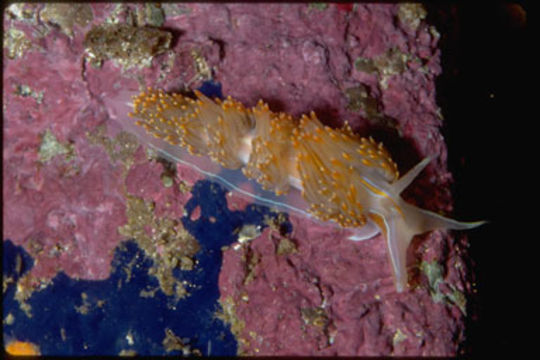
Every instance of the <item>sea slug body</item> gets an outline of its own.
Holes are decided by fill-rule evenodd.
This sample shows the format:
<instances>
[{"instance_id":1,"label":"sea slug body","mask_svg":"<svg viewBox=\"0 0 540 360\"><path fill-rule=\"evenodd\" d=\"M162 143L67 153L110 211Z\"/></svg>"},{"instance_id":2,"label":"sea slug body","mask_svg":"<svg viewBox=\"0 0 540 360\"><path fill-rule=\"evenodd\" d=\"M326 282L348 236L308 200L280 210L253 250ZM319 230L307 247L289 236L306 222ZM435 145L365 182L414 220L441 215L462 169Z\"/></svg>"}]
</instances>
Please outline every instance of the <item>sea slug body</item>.
<instances>
[{"instance_id":1,"label":"sea slug body","mask_svg":"<svg viewBox=\"0 0 540 360\"><path fill-rule=\"evenodd\" d=\"M352 230L350 240L364 240L381 232L386 240L397 292L403 291L407 285L406 253L413 236L436 229L469 229L478 226L483 222L459 222L419 208L404 201L400 194L418 175L431 160L427 157L401 177L394 162L383 145L373 139L356 136L347 124L341 130L322 125L314 112L296 119L287 114L272 112L262 100L250 109L232 98L212 100L196 90L194 98L149 88L133 98L133 109L129 116L135 124L155 138L164 141L169 148L168 153L185 148L191 157L207 156L226 169L235 169L275 194L274 200L266 200L271 204L277 204L312 216L320 221L328 221L342 228ZM181 152L175 159L189 162ZM225 177L225 182L232 183L236 181L234 177ZM260 199L269 198L267 194L253 197Z\"/></svg>"}]
</instances>

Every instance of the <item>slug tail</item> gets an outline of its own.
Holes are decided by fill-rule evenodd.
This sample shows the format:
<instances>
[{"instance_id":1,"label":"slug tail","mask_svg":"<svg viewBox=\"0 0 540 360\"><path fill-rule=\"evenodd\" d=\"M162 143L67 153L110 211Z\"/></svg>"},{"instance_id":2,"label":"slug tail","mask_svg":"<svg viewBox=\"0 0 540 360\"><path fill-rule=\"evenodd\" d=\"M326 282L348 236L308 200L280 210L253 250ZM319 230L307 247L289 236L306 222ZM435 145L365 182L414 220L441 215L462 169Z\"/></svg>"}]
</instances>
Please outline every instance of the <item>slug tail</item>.
<instances>
[{"instance_id":1,"label":"slug tail","mask_svg":"<svg viewBox=\"0 0 540 360\"><path fill-rule=\"evenodd\" d=\"M397 214L385 217L381 215L373 213L369 216L378 224L387 242L387 247L394 277L395 284L397 292L402 292L407 288L408 276L406 260L407 256L407 250L414 236L422 234L426 232L438 229L466 230L475 228L485 223L485 221L467 222L460 222L414 206L403 201L401 207L403 210L403 215Z\"/></svg>"},{"instance_id":2,"label":"slug tail","mask_svg":"<svg viewBox=\"0 0 540 360\"><path fill-rule=\"evenodd\" d=\"M379 214L371 213L369 217L376 223L377 223L387 243L387 248L390 261L396 289L397 292L403 292L407 286L408 278L406 263L406 258L408 246L414 236L414 230L412 230L401 216L397 216L385 217Z\"/></svg>"}]
</instances>

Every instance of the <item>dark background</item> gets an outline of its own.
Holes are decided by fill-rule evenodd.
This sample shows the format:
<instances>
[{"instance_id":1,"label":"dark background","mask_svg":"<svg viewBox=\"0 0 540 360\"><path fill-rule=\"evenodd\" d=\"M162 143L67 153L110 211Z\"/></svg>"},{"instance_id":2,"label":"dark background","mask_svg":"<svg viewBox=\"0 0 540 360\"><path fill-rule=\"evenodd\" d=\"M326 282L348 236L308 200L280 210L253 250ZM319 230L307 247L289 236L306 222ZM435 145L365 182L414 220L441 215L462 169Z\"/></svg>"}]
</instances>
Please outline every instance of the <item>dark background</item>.
<instances>
[{"instance_id":1,"label":"dark background","mask_svg":"<svg viewBox=\"0 0 540 360\"><path fill-rule=\"evenodd\" d=\"M503 356L513 355L527 348L524 338L527 333L535 333L530 327L535 323L526 300L535 297L535 282L523 281L534 273L528 271L535 265L525 260L524 254L534 252L535 240L526 230L533 230L534 222L527 220L525 214L533 214L536 181L534 154L534 141L527 140L529 134L537 133L535 118L525 112L527 94L534 91L526 85L532 77L531 59L526 53L527 39L527 3L492 1L488 2L466 1L435 4L427 3L428 23L434 24L441 35L441 42L443 74L439 77L437 85L437 99L445 120L443 131L449 150L449 167L454 176L455 218L467 220L488 219L489 224L469 232L471 265L474 271L477 292L468 305L467 339L461 353L475 358L492 354Z\"/></svg>"}]
</instances>

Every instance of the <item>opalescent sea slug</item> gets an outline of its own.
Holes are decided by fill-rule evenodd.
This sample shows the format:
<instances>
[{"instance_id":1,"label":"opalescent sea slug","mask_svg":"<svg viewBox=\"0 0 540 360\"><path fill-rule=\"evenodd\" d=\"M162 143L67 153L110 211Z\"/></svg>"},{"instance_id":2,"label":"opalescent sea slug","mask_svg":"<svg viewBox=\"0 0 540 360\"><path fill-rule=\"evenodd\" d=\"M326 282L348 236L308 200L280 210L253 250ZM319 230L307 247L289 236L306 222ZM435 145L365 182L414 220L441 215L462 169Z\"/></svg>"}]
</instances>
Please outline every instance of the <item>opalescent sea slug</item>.
<instances>
[{"instance_id":1,"label":"opalescent sea slug","mask_svg":"<svg viewBox=\"0 0 540 360\"><path fill-rule=\"evenodd\" d=\"M194 98L149 88L132 99L129 117L118 115L118 119L126 130L137 134L142 141L158 150L172 160L193 167L198 171L259 203L285 211L292 211L317 221L330 224L346 231L350 240L365 240L382 233L386 241L397 292L403 291L407 285L406 253L413 236L437 229L469 229L479 226L484 222L460 222L417 207L404 201L400 195L429 163L431 158L425 158L401 177L396 165L382 143L355 134L347 124L341 130L322 125L314 112L296 119L287 114L272 112L262 100L250 109L232 98L212 100L197 90Z\"/></svg>"}]
</instances>

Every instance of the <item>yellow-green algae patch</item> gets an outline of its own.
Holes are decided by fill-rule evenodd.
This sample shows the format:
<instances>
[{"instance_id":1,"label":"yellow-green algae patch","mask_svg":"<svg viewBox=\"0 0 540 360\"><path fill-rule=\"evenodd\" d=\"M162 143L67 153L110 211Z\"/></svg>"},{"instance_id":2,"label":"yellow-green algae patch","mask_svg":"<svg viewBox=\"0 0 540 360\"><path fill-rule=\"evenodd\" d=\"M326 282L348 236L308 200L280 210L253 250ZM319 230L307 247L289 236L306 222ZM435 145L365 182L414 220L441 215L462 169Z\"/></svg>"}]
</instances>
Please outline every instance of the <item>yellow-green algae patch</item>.
<instances>
[{"instance_id":1,"label":"yellow-green algae patch","mask_svg":"<svg viewBox=\"0 0 540 360\"><path fill-rule=\"evenodd\" d=\"M196 262L194 258L200 247L195 238L184 229L180 220L173 219L166 217L157 217L154 213L154 203L131 195L127 195L126 212L127 224L118 228L119 233L127 238L134 239L147 256L153 260L153 264L148 273L158 279L161 291L168 296L174 296L179 299L187 295L186 283L179 280L173 276L173 270L177 268L184 270L192 270Z\"/></svg>"},{"instance_id":2,"label":"yellow-green algae patch","mask_svg":"<svg viewBox=\"0 0 540 360\"><path fill-rule=\"evenodd\" d=\"M399 5L398 10L397 16L400 22L410 27L411 29L416 30L420 24L427 16L427 11L424 6L420 3L404 3Z\"/></svg>"},{"instance_id":3,"label":"yellow-green algae patch","mask_svg":"<svg viewBox=\"0 0 540 360\"><path fill-rule=\"evenodd\" d=\"M84 42L85 47L92 64L99 66L103 61L111 59L115 61L126 69L137 66L149 67L153 57L166 51L170 46L172 38L171 33L155 28L147 26L133 26L126 24L103 24L94 27L86 34Z\"/></svg>"},{"instance_id":4,"label":"yellow-green algae patch","mask_svg":"<svg viewBox=\"0 0 540 360\"><path fill-rule=\"evenodd\" d=\"M181 351L183 356L188 356L192 355L197 356L202 356L201 350L192 347L186 343L186 339L179 338L171 329L167 328L165 330L165 337L162 342L163 347L167 353L174 351Z\"/></svg>"},{"instance_id":5,"label":"yellow-green algae patch","mask_svg":"<svg viewBox=\"0 0 540 360\"><path fill-rule=\"evenodd\" d=\"M318 349L321 350L333 344L337 333L337 329L328 315L324 307L320 306L321 307L309 307L301 308L300 312L303 323L302 329L306 333L307 327L311 327L319 333L319 339L323 341L318 342Z\"/></svg>"},{"instance_id":6,"label":"yellow-green algae patch","mask_svg":"<svg viewBox=\"0 0 540 360\"><path fill-rule=\"evenodd\" d=\"M130 167L133 162L133 156L139 146L136 136L130 133L122 131L117 134L113 139L109 138L106 133L107 129L105 125L98 125L93 131L86 134L89 142L95 145L101 145L107 153L111 161L114 163L118 161L122 162L126 167Z\"/></svg>"},{"instance_id":7,"label":"yellow-green algae patch","mask_svg":"<svg viewBox=\"0 0 540 360\"><path fill-rule=\"evenodd\" d=\"M388 79L392 76L401 74L408 69L408 61L412 60L417 61L416 58L408 54L402 52L397 48L394 47L377 56L372 59L370 58L358 57L355 61L355 68L359 71L378 75L380 84L383 89L386 89L388 85Z\"/></svg>"},{"instance_id":8,"label":"yellow-green algae patch","mask_svg":"<svg viewBox=\"0 0 540 360\"><path fill-rule=\"evenodd\" d=\"M398 328L395 332L393 337L392 340L392 345L395 347L400 343L407 339L407 335L404 333Z\"/></svg>"},{"instance_id":9,"label":"yellow-green algae patch","mask_svg":"<svg viewBox=\"0 0 540 360\"><path fill-rule=\"evenodd\" d=\"M78 4L66 3L49 3L41 10L40 15L41 20L50 23L54 24L60 28L62 32L71 37L73 36L73 30L74 26L85 27L93 20L93 15L91 5L82 3Z\"/></svg>"},{"instance_id":10,"label":"yellow-green algae patch","mask_svg":"<svg viewBox=\"0 0 540 360\"><path fill-rule=\"evenodd\" d=\"M34 98L34 99L38 105L42 103L44 95L44 91L37 91L33 90L30 86L22 84L23 85L20 84L15 86L15 89L14 94L15 94L22 97L30 97Z\"/></svg>"},{"instance_id":11,"label":"yellow-green algae patch","mask_svg":"<svg viewBox=\"0 0 540 360\"><path fill-rule=\"evenodd\" d=\"M445 284L449 287L450 291L441 292L440 285L444 282L443 273L443 267L435 259L431 262L423 261L420 265L420 269L426 276L428 280L428 289L433 300L436 304L442 302L448 305L454 305L458 307L465 316L466 314L466 299L465 295L451 284Z\"/></svg>"},{"instance_id":12,"label":"yellow-green algae patch","mask_svg":"<svg viewBox=\"0 0 540 360\"><path fill-rule=\"evenodd\" d=\"M232 296L228 296L223 299L219 299L220 304L221 308L215 315L217 318L230 325L230 330L237 340L239 346L237 351L238 355L242 355L244 353L244 349L249 348L250 344L250 341L242 336L242 333L246 325L244 320L239 319L236 313L236 304L234 299Z\"/></svg>"},{"instance_id":13,"label":"yellow-green algae patch","mask_svg":"<svg viewBox=\"0 0 540 360\"><path fill-rule=\"evenodd\" d=\"M54 157L58 155L64 155L65 161L71 161L74 156L74 147L72 143L63 143L59 142L52 132L48 128L41 136L41 142L38 153L41 162L45 163L49 161Z\"/></svg>"},{"instance_id":14,"label":"yellow-green algae patch","mask_svg":"<svg viewBox=\"0 0 540 360\"><path fill-rule=\"evenodd\" d=\"M143 199L126 193L126 211L127 223L117 229L120 234L128 239L133 239L149 258L153 259L153 265L149 270L149 274L155 276L159 283L159 289L165 294L180 299L189 294L186 288L188 284L175 278L172 271L176 268L183 270L191 270L196 266L194 256L201 249L195 238L184 229L180 220L166 217L157 217L154 213L155 204L151 201L147 201ZM123 179L125 178L134 162L134 155L139 145L135 136L125 132L120 132L112 139L107 136L105 126L99 126L94 131L87 133L88 140L93 144L103 147L113 163L120 162L124 167ZM141 291L140 297L153 297L156 289ZM132 267L128 265L125 269L129 279ZM164 174L172 176L166 168ZM167 187L166 183L162 184Z\"/></svg>"},{"instance_id":15,"label":"yellow-green algae patch","mask_svg":"<svg viewBox=\"0 0 540 360\"><path fill-rule=\"evenodd\" d=\"M7 57L10 59L22 58L26 52L31 46L32 44L23 31L17 29L12 27L10 28L4 33L3 46L7 51Z\"/></svg>"}]
</instances>

